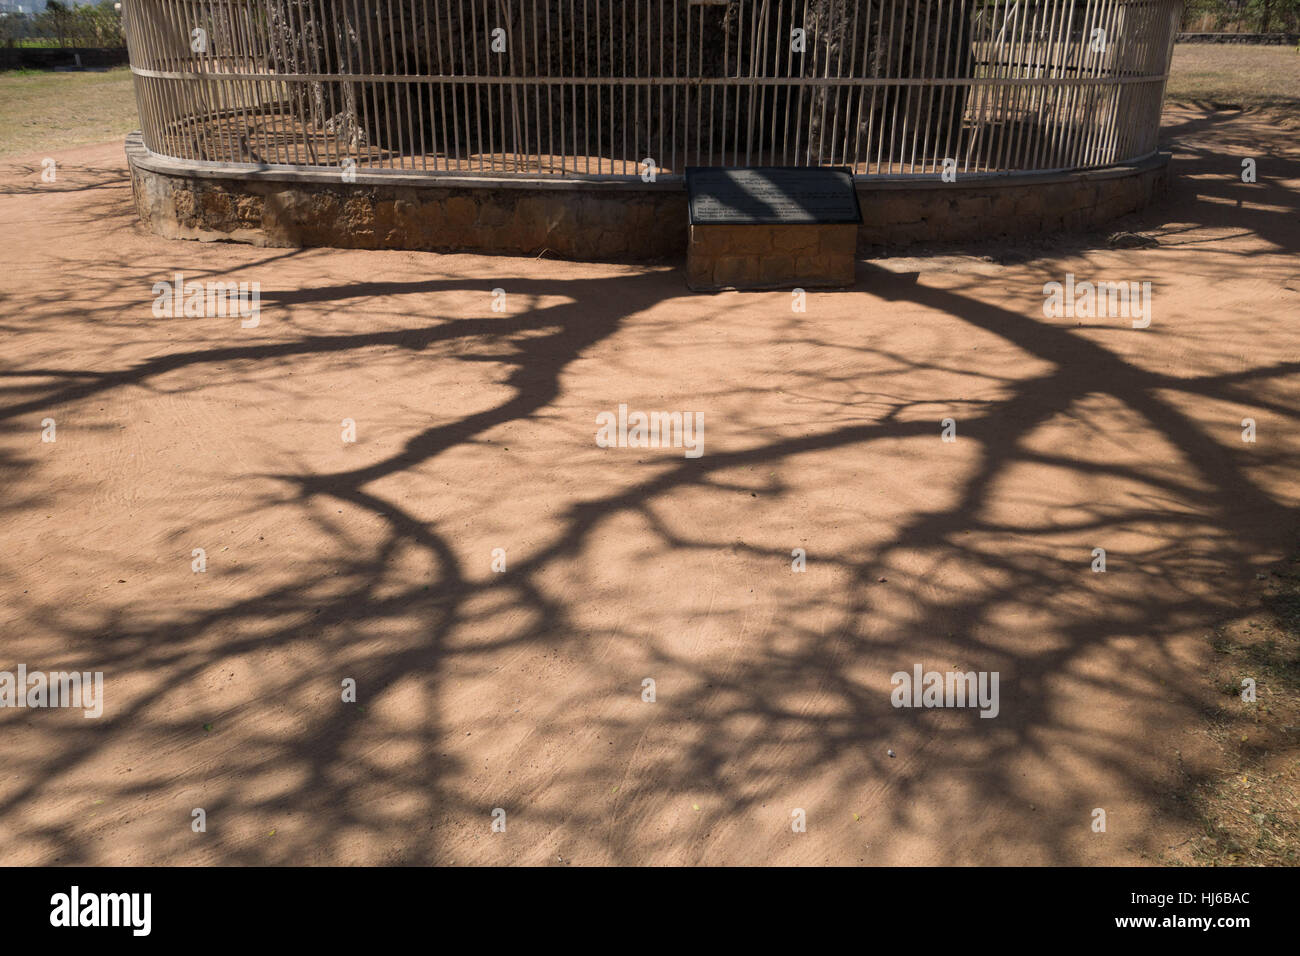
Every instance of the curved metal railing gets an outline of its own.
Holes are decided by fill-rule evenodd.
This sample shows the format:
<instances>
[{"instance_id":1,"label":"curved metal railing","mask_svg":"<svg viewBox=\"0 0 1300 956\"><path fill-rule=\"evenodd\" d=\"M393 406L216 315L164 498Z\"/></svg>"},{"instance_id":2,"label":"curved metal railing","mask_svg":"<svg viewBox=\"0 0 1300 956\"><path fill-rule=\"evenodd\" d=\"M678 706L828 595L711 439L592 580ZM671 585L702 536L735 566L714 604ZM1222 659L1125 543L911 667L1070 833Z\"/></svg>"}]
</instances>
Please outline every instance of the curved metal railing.
<instances>
[{"instance_id":1,"label":"curved metal railing","mask_svg":"<svg viewBox=\"0 0 1300 956\"><path fill-rule=\"evenodd\" d=\"M859 176L976 175L1098 167L1142 158L1154 151L1165 80L1181 9L1181 0L124 0L124 19L145 143L152 152L182 160L460 175L591 178L680 173L686 165L834 165L851 167Z\"/></svg>"}]
</instances>

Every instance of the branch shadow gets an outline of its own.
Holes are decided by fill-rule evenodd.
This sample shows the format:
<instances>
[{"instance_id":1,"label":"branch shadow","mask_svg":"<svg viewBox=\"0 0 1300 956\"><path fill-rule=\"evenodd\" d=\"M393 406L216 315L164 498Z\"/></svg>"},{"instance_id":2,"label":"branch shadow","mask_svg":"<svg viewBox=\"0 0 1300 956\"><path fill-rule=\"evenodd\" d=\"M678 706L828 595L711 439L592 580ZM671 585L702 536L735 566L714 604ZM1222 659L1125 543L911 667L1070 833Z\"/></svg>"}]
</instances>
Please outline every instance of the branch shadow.
<instances>
[{"instance_id":1,"label":"branch shadow","mask_svg":"<svg viewBox=\"0 0 1300 956\"><path fill-rule=\"evenodd\" d=\"M82 317L111 334L144 336L145 346L126 363L110 351L65 359L35 343L0 368L0 435L15 443L44 412L181 394L256 385L266 406L288 410L304 392L286 378L308 360L359 375L440 365L467 379L488 378L500 397L482 408L395 409L434 417L343 467L287 452L282 469L245 473L249 487L220 503L221 519L244 528L287 514L311 542L303 559L224 570L220 588L194 595L66 603L16 593L22 570L6 569L10 621L56 636L69 666L105 672L118 699L102 721L47 720L17 710L0 715L12 751L0 795L1 849L10 857L21 840L41 862L103 862L84 809L96 793L129 814L153 804L142 831L174 861L448 863L450 850L486 860L489 814L498 804L524 816L530 843L514 858L535 861L556 832L609 863L713 862L753 834L751 862L784 853L789 808L770 811L794 779L819 779L819 808L870 807L873 834L918 846L917 858L1077 863L1086 858L1074 834L1104 792L1167 800L1166 755L1144 727L1203 706L1178 639L1240 597L1222 582L1247 578L1296 526L1295 506L1259 475L1300 465L1294 445L1243 450L1206 408L1255 408L1293 426L1298 362L1277 357L1209 375L1159 369L1108 330L1046 323L973 278L938 285L864 264L865 285L883 307L945 317L958 332L920 358L871 336L830 335L812 319L755 319L754 329L831 362L781 370L781 383L800 418L773 425L771 383L703 383L696 401L732 412L724 440L698 460L648 455L645 468L600 472L588 422L567 402L566 383L625 338L640 352L679 346L696 307L673 270L623 270L587 278L505 275L497 262L493 280L347 281L266 292L263 308L282 318L279 337L246 345L168 340L130 318L157 270L127 263ZM565 428L578 486L537 474L550 513L503 575L466 564L464 523L439 517L437 482L470 476L509 428ZM805 588L788 570L806 472L828 467L828 486L846 462L934 455L938 409L960 409L960 464L935 466L933 500L887 486L901 501L846 506L847 528L809 550L824 576ZM915 664L997 671L1004 676L1002 714L894 709L888 677ZM683 588L682 603L662 606L633 595L641 569L676 564L697 573L715 559L767 590L760 605ZM1162 448L1162 456L1098 459L1052 443L1063 429L1086 430L1101 408L1109 442ZM428 319L428 303L503 286L529 306L513 314ZM1224 218L1198 203L1199 225L1245 228L1276 248L1293 249L1294 232L1274 209L1246 208ZM11 518L33 509L45 466L34 452L5 449L0 468L17 494L2 505ZM529 688L493 684L493 673L540 655L562 658L581 678ZM1104 589L1080 561L1062 558L1083 542L1119 540L1110 574L1123 582ZM197 852L172 833L200 798L211 820L235 821ZM65 305L58 293L29 287L4 301L32 321L56 321ZM484 768L470 736L514 735L515 777ZM379 300L397 304L401 320L386 328L336 332L326 320L363 312ZM1057 476L1038 513L1004 507L1024 471ZM996 807L997 848L934 835ZM452 716L465 686L499 693L468 731ZM1019 356L1014 370L974 367L964 348L968 338ZM707 794L710 820L670 826L671 808L685 794ZM1025 773L1052 767L1052 813L1036 813ZM668 674L652 717L634 708L644 673ZM191 473L176 477L181 512L215 489ZM273 270L310 253L248 252L245 271ZM123 762L151 752L183 768L166 778ZM347 676L365 690L366 709L339 704L337 686ZM1068 495L1103 481L1129 492L1094 501ZM1179 248L1190 270L1221 250L1193 243ZM1252 268L1280 283L1285 267L1257 255ZM1274 181L1266 195L1295 209L1292 188ZM744 312L759 300L744 296L709 308ZM735 524L735 500L756 501L747 523ZM737 643L728 654L702 649L724 633ZM617 540L636 542L608 578ZM61 497L95 496L90 476ZM1021 639L1043 613L1041 645ZM1159 701L1149 695L1157 674L1171 678ZM1085 719L1123 706L1124 722ZM1240 191L1227 183L1204 187L1228 199ZM479 509L486 500L466 486L457 492ZM1297 163L1278 160L1291 183L1300 179ZM168 541L184 556L186 527ZM1189 171L1222 166L1203 154ZM1144 854L1160 848L1134 833ZM505 716L526 700L526 718Z\"/></svg>"}]
</instances>

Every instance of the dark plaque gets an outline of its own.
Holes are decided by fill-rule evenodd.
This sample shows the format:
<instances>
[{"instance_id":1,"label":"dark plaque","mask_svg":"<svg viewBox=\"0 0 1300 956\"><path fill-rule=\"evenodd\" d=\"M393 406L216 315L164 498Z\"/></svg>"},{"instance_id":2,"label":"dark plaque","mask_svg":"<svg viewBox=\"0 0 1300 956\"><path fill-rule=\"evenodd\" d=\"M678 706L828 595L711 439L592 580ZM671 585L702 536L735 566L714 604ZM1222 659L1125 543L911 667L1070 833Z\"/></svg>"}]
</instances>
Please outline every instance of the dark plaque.
<instances>
[{"instance_id":1,"label":"dark plaque","mask_svg":"<svg viewBox=\"0 0 1300 956\"><path fill-rule=\"evenodd\" d=\"M846 168L800 167L687 167L686 176L692 225L860 224L862 220L851 172Z\"/></svg>"}]
</instances>

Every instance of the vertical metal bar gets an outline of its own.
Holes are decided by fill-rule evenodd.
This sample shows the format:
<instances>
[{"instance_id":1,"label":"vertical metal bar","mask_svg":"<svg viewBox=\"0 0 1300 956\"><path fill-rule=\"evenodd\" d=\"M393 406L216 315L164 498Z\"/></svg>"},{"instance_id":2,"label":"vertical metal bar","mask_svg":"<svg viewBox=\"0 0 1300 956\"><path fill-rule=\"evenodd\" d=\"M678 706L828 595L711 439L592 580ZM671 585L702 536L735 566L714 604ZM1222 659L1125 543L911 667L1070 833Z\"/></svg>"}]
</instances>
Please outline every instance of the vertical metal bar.
<instances>
[{"instance_id":1,"label":"vertical metal bar","mask_svg":"<svg viewBox=\"0 0 1300 956\"><path fill-rule=\"evenodd\" d=\"M1007 125L1004 134L1000 152L996 160L998 169L1004 170L1016 167L1015 154L1023 127L1022 110L1026 86L1018 85L1012 89L1004 121ZM1033 36L1029 25L1032 17L1036 25L1038 11L1036 5L1032 10L1026 9L1028 0L1019 0L1019 30L1009 74L1015 79L1024 80L1028 78L1029 68L1029 49ZM1028 32L1030 42L1025 41Z\"/></svg>"},{"instance_id":2,"label":"vertical metal bar","mask_svg":"<svg viewBox=\"0 0 1300 956\"><path fill-rule=\"evenodd\" d=\"M1064 103L1068 87L1066 80L1065 67L1076 6L1073 0L1060 0L1063 8L1062 15L1058 19L1058 30L1053 39L1053 49L1049 57L1047 79L1053 95L1050 104L1040 118L1041 135L1034 165L1054 162L1051 143L1057 124L1057 118Z\"/></svg>"},{"instance_id":3,"label":"vertical metal bar","mask_svg":"<svg viewBox=\"0 0 1300 956\"><path fill-rule=\"evenodd\" d=\"M873 86L872 123L878 125L876 148L874 154L877 174L888 175L888 166L885 160L885 138L887 122L886 118L892 93L891 84ZM892 79L892 55L896 0L882 0L879 26L876 58L879 63L883 49L883 71L878 71L879 79L884 80ZM881 90L879 111L876 110L877 90ZM888 8L888 26L885 26L885 14L886 4Z\"/></svg>"},{"instance_id":4,"label":"vertical metal bar","mask_svg":"<svg viewBox=\"0 0 1300 956\"><path fill-rule=\"evenodd\" d=\"M863 113L866 100L866 85L859 85L857 99L857 110L853 130L852 170L855 174L859 172L859 166L864 174L870 173L868 158L863 152L863 128L864 122ZM869 46L872 34L870 29L872 0L866 0L866 12L863 20L862 57L861 73L854 74L866 77L871 75L870 51ZM869 148L869 132L866 140Z\"/></svg>"}]
</instances>

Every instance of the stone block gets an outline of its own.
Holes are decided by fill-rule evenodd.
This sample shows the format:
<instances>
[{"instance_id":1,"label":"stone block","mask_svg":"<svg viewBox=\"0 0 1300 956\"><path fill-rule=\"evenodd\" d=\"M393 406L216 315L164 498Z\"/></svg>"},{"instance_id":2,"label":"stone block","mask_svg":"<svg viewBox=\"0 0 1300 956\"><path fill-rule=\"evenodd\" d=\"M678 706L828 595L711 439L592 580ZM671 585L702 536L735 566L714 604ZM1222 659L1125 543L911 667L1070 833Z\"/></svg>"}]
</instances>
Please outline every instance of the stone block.
<instances>
[{"instance_id":1,"label":"stone block","mask_svg":"<svg viewBox=\"0 0 1300 956\"><path fill-rule=\"evenodd\" d=\"M973 196L958 200L956 212L959 219L987 219L992 213L992 202L988 196Z\"/></svg>"},{"instance_id":2,"label":"stone block","mask_svg":"<svg viewBox=\"0 0 1300 956\"><path fill-rule=\"evenodd\" d=\"M513 212L506 204L498 202L484 203L479 206L476 224L484 227L493 228L507 225L511 220Z\"/></svg>"},{"instance_id":3,"label":"stone block","mask_svg":"<svg viewBox=\"0 0 1300 956\"><path fill-rule=\"evenodd\" d=\"M909 195L889 196L879 203L879 220L887 224L907 224L922 221L924 201L917 197Z\"/></svg>"},{"instance_id":4,"label":"stone block","mask_svg":"<svg viewBox=\"0 0 1300 956\"><path fill-rule=\"evenodd\" d=\"M772 227L772 249L777 252L789 253L794 255L803 254L814 254L820 250L820 240L821 230L829 227L810 225L789 225L787 226Z\"/></svg>"},{"instance_id":5,"label":"stone block","mask_svg":"<svg viewBox=\"0 0 1300 956\"><path fill-rule=\"evenodd\" d=\"M736 254L755 255L769 252L772 248L772 227L761 225L745 225L741 226L725 226L715 227L723 230L723 239L726 251Z\"/></svg>"},{"instance_id":6,"label":"stone block","mask_svg":"<svg viewBox=\"0 0 1300 956\"><path fill-rule=\"evenodd\" d=\"M788 284L797 285L798 274L795 265L795 258L789 255L773 254L761 258L759 262L758 283L762 285L774 286Z\"/></svg>"},{"instance_id":7,"label":"stone block","mask_svg":"<svg viewBox=\"0 0 1300 956\"><path fill-rule=\"evenodd\" d=\"M833 256L846 256L853 257L856 253L858 226L854 224L842 224L818 227L819 239L819 245L818 252Z\"/></svg>"},{"instance_id":8,"label":"stone block","mask_svg":"<svg viewBox=\"0 0 1300 956\"><path fill-rule=\"evenodd\" d=\"M749 289L852 285L855 270L858 226L851 224L792 224L788 225L691 226L686 275L689 287L701 291L728 288Z\"/></svg>"},{"instance_id":9,"label":"stone block","mask_svg":"<svg viewBox=\"0 0 1300 956\"><path fill-rule=\"evenodd\" d=\"M715 260L713 270L714 284L719 288L729 287L744 288L753 286L758 279L759 271L759 258L755 256L737 256L727 255L719 257Z\"/></svg>"},{"instance_id":10,"label":"stone block","mask_svg":"<svg viewBox=\"0 0 1300 956\"><path fill-rule=\"evenodd\" d=\"M476 220L478 213L478 208L476 202L468 197L457 195L447 200L445 208L446 221L449 229L459 233L467 232L469 228Z\"/></svg>"}]
</instances>

